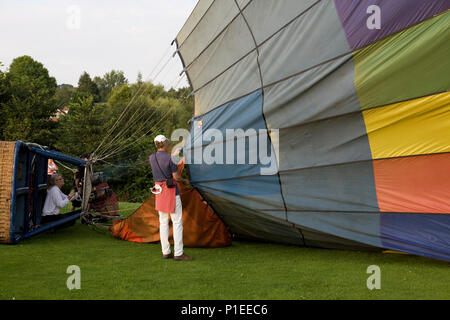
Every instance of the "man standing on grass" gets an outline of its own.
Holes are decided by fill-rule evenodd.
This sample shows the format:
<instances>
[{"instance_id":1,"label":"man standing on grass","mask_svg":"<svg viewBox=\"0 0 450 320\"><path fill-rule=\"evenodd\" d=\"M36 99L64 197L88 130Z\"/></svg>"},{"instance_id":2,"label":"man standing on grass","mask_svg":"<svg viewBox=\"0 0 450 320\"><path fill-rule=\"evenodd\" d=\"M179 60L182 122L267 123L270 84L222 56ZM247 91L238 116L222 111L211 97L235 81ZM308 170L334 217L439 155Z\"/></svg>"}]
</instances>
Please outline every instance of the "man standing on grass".
<instances>
[{"instance_id":1,"label":"man standing on grass","mask_svg":"<svg viewBox=\"0 0 450 320\"><path fill-rule=\"evenodd\" d=\"M160 239L162 248L163 258L168 259L172 258L175 260L193 260L188 256L183 253L183 236L182 213L182 204L178 188L176 184L171 188L171 179L178 182L189 183L186 179L181 178L179 174L177 165L172 161L172 157L167 152L167 138L162 135L158 135L154 140L157 150L156 154L150 155L150 161L154 182L161 188L161 192L156 194L155 209L159 212L160 230ZM174 254L171 253L169 238L169 214L173 224Z\"/></svg>"}]
</instances>

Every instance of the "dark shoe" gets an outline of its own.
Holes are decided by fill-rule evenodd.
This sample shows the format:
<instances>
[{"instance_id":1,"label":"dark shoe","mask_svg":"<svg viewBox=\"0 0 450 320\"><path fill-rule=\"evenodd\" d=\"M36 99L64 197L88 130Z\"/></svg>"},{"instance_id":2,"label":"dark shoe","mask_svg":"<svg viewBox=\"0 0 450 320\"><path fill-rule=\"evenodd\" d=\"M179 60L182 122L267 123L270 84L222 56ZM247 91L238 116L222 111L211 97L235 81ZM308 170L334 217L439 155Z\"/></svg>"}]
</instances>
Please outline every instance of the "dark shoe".
<instances>
[{"instance_id":1,"label":"dark shoe","mask_svg":"<svg viewBox=\"0 0 450 320\"><path fill-rule=\"evenodd\" d=\"M184 254L180 255L182 256L174 256L174 260L181 261L188 261L192 260L192 258Z\"/></svg>"},{"instance_id":2,"label":"dark shoe","mask_svg":"<svg viewBox=\"0 0 450 320\"><path fill-rule=\"evenodd\" d=\"M174 257L173 253L169 253L171 254L163 255L162 258L165 259L170 259L174 258Z\"/></svg>"}]
</instances>

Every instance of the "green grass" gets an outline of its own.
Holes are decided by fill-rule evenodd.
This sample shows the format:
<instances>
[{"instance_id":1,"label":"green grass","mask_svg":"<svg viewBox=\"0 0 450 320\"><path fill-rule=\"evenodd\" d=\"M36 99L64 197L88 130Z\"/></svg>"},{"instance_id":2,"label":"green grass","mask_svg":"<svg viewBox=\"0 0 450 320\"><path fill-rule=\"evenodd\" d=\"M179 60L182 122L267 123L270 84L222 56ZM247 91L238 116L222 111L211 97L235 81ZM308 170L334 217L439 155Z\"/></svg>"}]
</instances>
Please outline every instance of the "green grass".
<instances>
[{"instance_id":1,"label":"green grass","mask_svg":"<svg viewBox=\"0 0 450 320\"><path fill-rule=\"evenodd\" d=\"M321 249L242 241L234 241L232 246L224 248L185 248L185 252L193 257L194 261L184 262L161 259L160 244L139 244L113 238L109 234L96 231L78 222L75 226L51 233L47 232L15 245L0 245L0 299L199 299L440 299L450 299L449 263L410 255L406 255ZM366 281L369 276L365 271L369 265L378 265L381 269L381 290L367 290ZM81 270L81 290L68 290L65 282L69 276L66 272L68 265L78 265ZM121 203L121 209L130 208L130 213L137 205Z\"/></svg>"}]
</instances>

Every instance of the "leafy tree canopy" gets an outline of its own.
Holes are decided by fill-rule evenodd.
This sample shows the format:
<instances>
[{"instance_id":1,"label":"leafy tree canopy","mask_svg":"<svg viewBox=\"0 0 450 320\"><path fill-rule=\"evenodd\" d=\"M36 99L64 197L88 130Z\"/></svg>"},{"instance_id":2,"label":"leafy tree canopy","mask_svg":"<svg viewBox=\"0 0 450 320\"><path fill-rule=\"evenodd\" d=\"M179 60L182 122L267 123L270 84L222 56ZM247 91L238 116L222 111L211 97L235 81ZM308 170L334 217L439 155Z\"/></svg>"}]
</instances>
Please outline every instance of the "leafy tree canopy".
<instances>
[{"instance_id":1,"label":"leafy tree canopy","mask_svg":"<svg viewBox=\"0 0 450 320\"><path fill-rule=\"evenodd\" d=\"M94 102L98 102L99 100L99 90L97 84L91 79L90 75L86 72L84 72L80 77L78 82L78 86L76 92L76 93L73 97L72 102L78 103L80 98L83 99L87 98L88 96L92 96Z\"/></svg>"},{"instance_id":2,"label":"leafy tree canopy","mask_svg":"<svg viewBox=\"0 0 450 320\"><path fill-rule=\"evenodd\" d=\"M106 101L108 97L111 92L115 87L125 85L123 84L128 84L128 81L124 75L123 71L112 70L104 75L102 78L98 77L98 76L94 78L94 82L98 85L99 91L100 101Z\"/></svg>"},{"instance_id":3,"label":"leafy tree canopy","mask_svg":"<svg viewBox=\"0 0 450 320\"><path fill-rule=\"evenodd\" d=\"M58 109L61 109L68 106L72 99L72 95L76 92L76 88L69 84L60 84L62 85L58 85L55 96L56 102Z\"/></svg>"},{"instance_id":4,"label":"leafy tree canopy","mask_svg":"<svg viewBox=\"0 0 450 320\"><path fill-rule=\"evenodd\" d=\"M2 116L4 119L2 126L2 138L6 140L23 140L50 145L54 142L55 137L52 131L56 125L50 119L55 113L57 109L55 102L56 82L55 78L51 77L48 71L41 63L34 60L29 56L22 56L14 59L5 75L3 77L3 87L6 88L8 99L2 103Z\"/></svg>"}]
</instances>

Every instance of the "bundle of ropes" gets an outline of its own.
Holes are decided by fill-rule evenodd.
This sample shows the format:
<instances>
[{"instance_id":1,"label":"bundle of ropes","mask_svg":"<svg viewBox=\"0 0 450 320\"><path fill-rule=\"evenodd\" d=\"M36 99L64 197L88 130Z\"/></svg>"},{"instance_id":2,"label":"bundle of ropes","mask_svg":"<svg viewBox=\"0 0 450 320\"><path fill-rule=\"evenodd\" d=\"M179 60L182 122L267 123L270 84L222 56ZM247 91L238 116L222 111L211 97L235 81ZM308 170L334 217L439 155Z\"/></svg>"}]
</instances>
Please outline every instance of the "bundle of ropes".
<instances>
[{"instance_id":1,"label":"bundle of ropes","mask_svg":"<svg viewBox=\"0 0 450 320\"><path fill-rule=\"evenodd\" d=\"M139 86L114 123L106 133L97 147L89 156L86 164L81 194L86 196L82 197L82 209L81 222L99 229L105 229L111 225L114 220L120 220L126 218L122 213L130 209L119 210L116 195L102 179L103 184L95 180L99 173L94 173L94 166L127 168L147 165L143 162L125 164L115 164L108 161L110 159L115 160L119 159L122 163L128 159L136 157L143 152L148 152L148 149L136 152L136 147L150 135L159 130L163 120L174 110L174 105L170 106L162 115L155 116L159 110L155 108L142 111L139 107L138 99L144 97L150 86L146 85L148 81L155 82L163 79L163 74L171 71L175 65L173 59L176 53L170 54L171 45L164 54L144 81ZM183 72L169 82L169 88L176 88L186 76ZM190 96L183 96L184 102Z\"/></svg>"},{"instance_id":2,"label":"bundle of ropes","mask_svg":"<svg viewBox=\"0 0 450 320\"><path fill-rule=\"evenodd\" d=\"M162 114L157 114L158 108L146 110L142 113L137 103L139 99L144 96L149 87L144 84L149 81L153 83L164 79L170 73L171 73L176 65L174 58L184 43L177 44L177 49L171 54L172 47L176 41L174 40L163 54L144 81L139 87L131 98L118 117L116 121L110 128L97 147L91 154L87 162L85 176L91 178L93 171L93 165L100 164L105 167L111 167L128 169L148 165L148 159L138 162L126 163L127 161L136 157L143 152L148 153L148 146L144 147L142 151L135 151L137 146L148 136L161 131L162 122L174 111L175 104L171 106ZM82 217L86 223L94 226L101 227L106 225L108 221L126 218L118 212L122 210L104 210L100 213L94 206L90 206L86 196L83 200L83 212ZM182 81L186 78L186 69L192 65L193 61L175 76L169 83L169 88L177 88ZM90 183L86 180L83 189L83 194L91 194ZM214 32L217 37L222 31L219 24ZM194 92L182 96L184 103ZM202 64L201 70L207 66L207 61ZM199 59L200 55L193 60L195 61ZM120 160L120 164L114 163Z\"/></svg>"}]
</instances>

